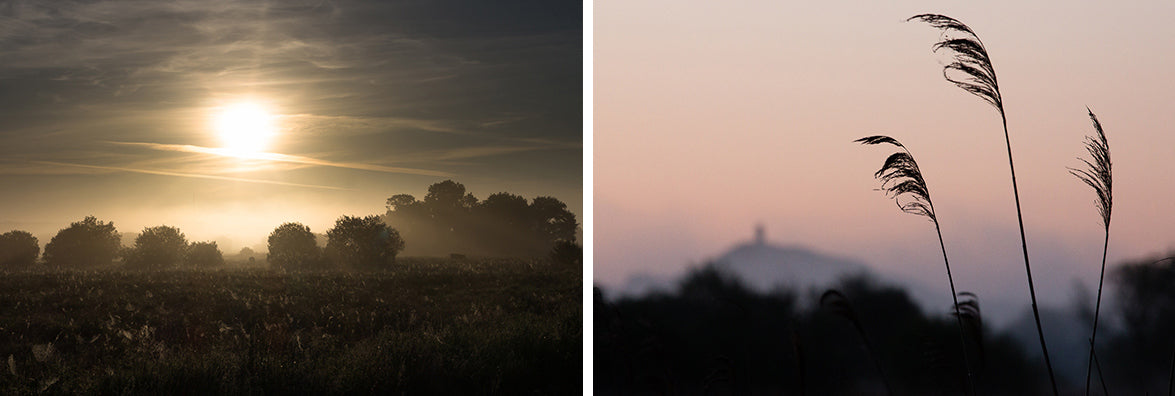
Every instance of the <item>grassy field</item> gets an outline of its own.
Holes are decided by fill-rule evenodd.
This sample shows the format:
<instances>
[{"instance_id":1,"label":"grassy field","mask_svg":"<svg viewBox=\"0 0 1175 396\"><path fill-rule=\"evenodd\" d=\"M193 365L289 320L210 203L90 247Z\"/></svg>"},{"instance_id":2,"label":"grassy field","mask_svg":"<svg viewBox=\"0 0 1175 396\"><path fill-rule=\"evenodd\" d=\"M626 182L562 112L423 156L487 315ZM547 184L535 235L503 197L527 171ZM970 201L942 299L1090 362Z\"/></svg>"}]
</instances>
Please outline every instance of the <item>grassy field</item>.
<instances>
[{"instance_id":1,"label":"grassy field","mask_svg":"<svg viewBox=\"0 0 1175 396\"><path fill-rule=\"evenodd\" d=\"M582 346L581 269L538 261L512 260L438 260L408 258L399 260L397 271L373 273L330 272L285 274L263 270L180 271L148 273L118 272L0 273L0 357L2 393L198 394L286 393L367 394L565 394L581 392Z\"/></svg>"}]
</instances>

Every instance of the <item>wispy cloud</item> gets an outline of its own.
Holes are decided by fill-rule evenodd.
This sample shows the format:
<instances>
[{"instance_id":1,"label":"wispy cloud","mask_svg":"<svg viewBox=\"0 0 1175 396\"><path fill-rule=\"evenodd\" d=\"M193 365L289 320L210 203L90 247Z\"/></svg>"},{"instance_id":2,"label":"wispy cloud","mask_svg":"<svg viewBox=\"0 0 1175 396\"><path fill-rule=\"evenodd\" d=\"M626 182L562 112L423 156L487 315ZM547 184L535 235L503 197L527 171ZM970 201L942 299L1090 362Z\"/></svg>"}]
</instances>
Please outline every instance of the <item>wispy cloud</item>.
<instances>
[{"instance_id":1,"label":"wispy cloud","mask_svg":"<svg viewBox=\"0 0 1175 396\"><path fill-rule=\"evenodd\" d=\"M193 181L197 178L280 184L251 178L296 181L313 185L352 187L368 194L377 189L405 190L447 177L472 186L504 190L503 184L541 186L552 191L572 191L581 184L581 156L562 147L582 141L582 6L570 2L541 2L508 8L478 0L446 0L438 2L350 2L243 0L108 0L95 2L19 0L0 0L0 176L29 183L22 189L41 192L68 188L129 193L146 178L158 181ZM243 101L265 102L278 122L277 153L244 154L220 148L212 121L220 107ZM117 173L117 184L70 183L90 176ZM306 208L307 212L336 207L351 198L316 202L323 208ZM0 207L28 196L14 193L0 197ZM138 174L185 177L189 179L157 178ZM323 190L307 190L317 200ZM166 191L145 191L153 195L166 195ZM522 157L534 166L519 166Z\"/></svg>"},{"instance_id":2,"label":"wispy cloud","mask_svg":"<svg viewBox=\"0 0 1175 396\"><path fill-rule=\"evenodd\" d=\"M310 188L334 190L351 190L345 188L323 185L305 184L268 180L232 177L212 175L187 173L167 171L144 169L93 165L46 161L29 161L35 164L88 169L135 173L168 176L207 179L216 180L241 182Z\"/></svg>"},{"instance_id":3,"label":"wispy cloud","mask_svg":"<svg viewBox=\"0 0 1175 396\"><path fill-rule=\"evenodd\" d=\"M510 154L544 149L546 147L534 146L478 146L476 147L469 147L432 151L424 153L414 156L416 160L435 160L439 161L456 160Z\"/></svg>"},{"instance_id":4,"label":"wispy cloud","mask_svg":"<svg viewBox=\"0 0 1175 396\"><path fill-rule=\"evenodd\" d=\"M108 142L119 145L144 147L156 150L195 153L234 158L269 161L360 170L390 173L410 174L427 176L452 177L456 175L447 172L423 169L377 165L373 164L330 161L308 157L275 153L242 153L219 148L213 148L190 145L165 144L142 142Z\"/></svg>"}]
</instances>

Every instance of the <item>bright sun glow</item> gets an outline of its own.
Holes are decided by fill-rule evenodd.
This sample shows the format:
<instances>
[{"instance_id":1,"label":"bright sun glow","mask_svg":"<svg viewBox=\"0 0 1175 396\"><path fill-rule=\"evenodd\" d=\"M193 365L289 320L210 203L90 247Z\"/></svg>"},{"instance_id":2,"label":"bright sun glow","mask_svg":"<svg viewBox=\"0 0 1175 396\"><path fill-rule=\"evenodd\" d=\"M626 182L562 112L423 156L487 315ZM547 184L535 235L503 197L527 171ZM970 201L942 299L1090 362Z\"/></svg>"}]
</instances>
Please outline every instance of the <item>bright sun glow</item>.
<instances>
[{"instance_id":1,"label":"bright sun glow","mask_svg":"<svg viewBox=\"0 0 1175 396\"><path fill-rule=\"evenodd\" d=\"M221 108L214 121L214 125L221 142L226 150L237 155L245 155L259 153L265 151L276 133L272 116L267 109L255 103L246 102L231 105Z\"/></svg>"}]
</instances>

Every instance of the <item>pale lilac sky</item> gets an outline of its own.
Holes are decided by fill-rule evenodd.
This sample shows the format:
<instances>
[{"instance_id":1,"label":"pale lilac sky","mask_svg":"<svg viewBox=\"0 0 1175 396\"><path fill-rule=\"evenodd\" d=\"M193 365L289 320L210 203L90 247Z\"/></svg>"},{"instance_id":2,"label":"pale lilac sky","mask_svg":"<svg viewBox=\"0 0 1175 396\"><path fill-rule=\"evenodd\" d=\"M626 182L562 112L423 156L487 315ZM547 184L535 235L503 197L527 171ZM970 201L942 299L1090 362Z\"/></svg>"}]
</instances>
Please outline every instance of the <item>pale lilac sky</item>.
<instances>
[{"instance_id":1,"label":"pale lilac sky","mask_svg":"<svg viewBox=\"0 0 1175 396\"><path fill-rule=\"evenodd\" d=\"M1075 279L1095 284L1103 235L1092 191L1067 172L1084 155L1083 136L1094 133L1084 108L1088 105L1099 117L1108 136L1114 163L1114 209L1109 256L1111 262L1175 251L1175 56L1174 5L1169 2L1054 2L1026 5L1019 2L835 2L611 0L594 3L594 280L615 286L634 273L673 274L750 238L753 224L763 222L773 243L802 245L863 260L872 266L935 285L945 278L931 222L901 212L877 190L872 174L891 150L851 143L865 135L888 134L906 143L920 163L935 202L958 285L964 290L1027 297L1004 141L997 111L942 79L941 70L948 58L930 53L939 33L927 25L903 20L919 13L940 13L960 19L974 29L990 51L1004 97L1038 294L1053 304L1069 301Z\"/></svg>"}]
</instances>

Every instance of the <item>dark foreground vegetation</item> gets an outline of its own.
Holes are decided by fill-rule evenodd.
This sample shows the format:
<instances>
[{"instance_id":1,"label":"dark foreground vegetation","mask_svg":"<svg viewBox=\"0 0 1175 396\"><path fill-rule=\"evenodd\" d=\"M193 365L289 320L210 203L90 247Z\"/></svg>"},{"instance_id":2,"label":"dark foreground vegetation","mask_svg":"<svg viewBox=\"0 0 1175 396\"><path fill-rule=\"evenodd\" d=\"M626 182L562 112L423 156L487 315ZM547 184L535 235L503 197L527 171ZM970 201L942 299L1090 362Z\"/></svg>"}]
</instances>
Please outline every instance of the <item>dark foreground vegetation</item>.
<instances>
[{"instance_id":1,"label":"dark foreground vegetation","mask_svg":"<svg viewBox=\"0 0 1175 396\"><path fill-rule=\"evenodd\" d=\"M5 359L0 380L1 393L106 394L563 394L580 393L582 362L581 268L548 260L432 259L398 258L394 269L376 272L320 272L286 273L268 270L205 270L0 273L0 359Z\"/></svg>"},{"instance_id":2,"label":"dark foreground vegetation","mask_svg":"<svg viewBox=\"0 0 1175 396\"><path fill-rule=\"evenodd\" d=\"M594 305L594 389L601 394L785 394L796 395L969 394L972 381L977 394L1046 394L1052 392L1042 358L1028 354L1037 344L1023 345L1008 334L997 332L982 323L980 296L963 293L959 296L967 355L963 354L953 307L925 313L900 289L882 285L865 278L848 278L835 288L838 292L781 290L765 295L748 290L735 278L708 266L693 270L672 293L655 294L639 298L609 299L597 289ZM1114 305L1103 308L1104 321L1121 324L1099 336L1096 358L1106 386L1095 367L1090 394L1166 394L1175 376L1175 260L1154 257L1116 266L1109 276L1117 296ZM1084 376L1070 378L1058 384L1062 394L1083 394ZM1078 301L1076 315L1092 324L1091 301ZM1088 335L1088 327L1066 329ZM968 382L968 366L974 375Z\"/></svg>"},{"instance_id":3,"label":"dark foreground vegetation","mask_svg":"<svg viewBox=\"0 0 1175 396\"><path fill-rule=\"evenodd\" d=\"M608 302L597 293L595 304L595 389L604 394L812 394L964 394L966 377L955 319L945 315L925 315L901 289L880 286L865 278L847 279L839 288L843 298L838 307L850 309L852 321L833 303L821 310L818 291L806 296L783 290L764 296L748 290L734 278L709 266L693 271L680 285L677 293ZM1018 346L1008 337L985 334L983 354L977 353L978 344L971 342L974 367L980 367L979 390L989 395L1042 391L1042 370L1029 364Z\"/></svg>"}]
</instances>

